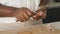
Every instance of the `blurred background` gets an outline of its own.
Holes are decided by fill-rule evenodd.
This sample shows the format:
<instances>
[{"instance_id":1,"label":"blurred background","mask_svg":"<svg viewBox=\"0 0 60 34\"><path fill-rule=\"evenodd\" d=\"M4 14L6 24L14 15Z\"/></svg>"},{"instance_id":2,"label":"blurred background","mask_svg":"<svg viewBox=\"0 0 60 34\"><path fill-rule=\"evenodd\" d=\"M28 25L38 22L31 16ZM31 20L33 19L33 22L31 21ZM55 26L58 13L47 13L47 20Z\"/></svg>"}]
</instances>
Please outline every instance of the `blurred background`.
<instances>
[{"instance_id":1,"label":"blurred background","mask_svg":"<svg viewBox=\"0 0 60 34\"><path fill-rule=\"evenodd\" d=\"M49 6L47 12L47 17L44 19L43 20L44 23L48 23L53 22L60 21L60 0L49 0Z\"/></svg>"}]
</instances>

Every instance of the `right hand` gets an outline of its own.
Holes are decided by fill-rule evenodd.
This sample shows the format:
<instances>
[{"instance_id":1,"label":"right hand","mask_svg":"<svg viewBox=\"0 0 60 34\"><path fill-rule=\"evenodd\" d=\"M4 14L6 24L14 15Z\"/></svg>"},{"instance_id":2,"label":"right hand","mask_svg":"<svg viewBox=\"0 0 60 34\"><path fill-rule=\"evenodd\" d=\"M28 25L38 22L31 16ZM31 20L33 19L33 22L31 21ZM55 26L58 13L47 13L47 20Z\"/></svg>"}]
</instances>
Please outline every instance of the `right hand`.
<instances>
[{"instance_id":1,"label":"right hand","mask_svg":"<svg viewBox=\"0 0 60 34\"><path fill-rule=\"evenodd\" d=\"M16 10L15 9L14 15L18 20L22 22L26 21L32 16L33 12L27 8L26 8L22 7L24 8L20 8Z\"/></svg>"}]
</instances>

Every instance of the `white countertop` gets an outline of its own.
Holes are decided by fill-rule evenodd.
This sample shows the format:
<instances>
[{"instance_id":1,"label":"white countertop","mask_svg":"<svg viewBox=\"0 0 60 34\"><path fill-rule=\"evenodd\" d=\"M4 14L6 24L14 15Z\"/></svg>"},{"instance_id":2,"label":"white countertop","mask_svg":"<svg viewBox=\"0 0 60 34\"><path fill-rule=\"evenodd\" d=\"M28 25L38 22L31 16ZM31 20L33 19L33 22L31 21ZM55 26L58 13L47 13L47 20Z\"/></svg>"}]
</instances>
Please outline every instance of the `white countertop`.
<instances>
[{"instance_id":1,"label":"white countertop","mask_svg":"<svg viewBox=\"0 0 60 34\"><path fill-rule=\"evenodd\" d=\"M21 22L13 23L0 23L0 31L6 30L10 30L20 28L18 29L23 28L24 28L24 26L31 26L32 25L33 26L37 24L37 25L42 23L42 20L38 20L38 21L32 19L31 21L31 19L25 22ZM47 23L50 24L55 27L59 29L60 29L60 22L55 22L51 23ZM14 18L14 20L15 20L15 19ZM27 24L28 24L29 25L27 25Z\"/></svg>"},{"instance_id":2,"label":"white countertop","mask_svg":"<svg viewBox=\"0 0 60 34\"><path fill-rule=\"evenodd\" d=\"M33 20L33 19L32 20L31 19L25 22L15 22L15 19L13 20L12 21L16 23L13 23L11 21L9 22L9 20L6 21L6 22L9 22L9 23L3 23L2 22L0 23L0 31L5 31L5 30L14 30L14 29L16 30L16 29L24 28L25 26L31 26L31 25L39 24L43 22L41 20L36 21L36 20ZM11 22L11 23L10 23Z\"/></svg>"},{"instance_id":3,"label":"white countertop","mask_svg":"<svg viewBox=\"0 0 60 34\"><path fill-rule=\"evenodd\" d=\"M47 23L53 26L55 28L60 29L60 21L57 22Z\"/></svg>"}]
</instances>

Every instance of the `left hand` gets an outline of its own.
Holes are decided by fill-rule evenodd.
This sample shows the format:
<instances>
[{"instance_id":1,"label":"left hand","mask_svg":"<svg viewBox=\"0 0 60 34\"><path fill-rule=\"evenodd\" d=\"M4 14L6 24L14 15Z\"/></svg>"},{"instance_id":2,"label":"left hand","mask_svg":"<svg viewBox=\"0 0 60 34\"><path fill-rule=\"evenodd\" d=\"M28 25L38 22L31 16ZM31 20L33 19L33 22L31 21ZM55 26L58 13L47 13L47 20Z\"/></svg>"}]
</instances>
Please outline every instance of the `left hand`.
<instances>
[{"instance_id":1,"label":"left hand","mask_svg":"<svg viewBox=\"0 0 60 34\"><path fill-rule=\"evenodd\" d=\"M43 19L47 16L46 15L47 8L41 8L37 10L35 14L34 16L33 14L33 18L36 20Z\"/></svg>"}]
</instances>

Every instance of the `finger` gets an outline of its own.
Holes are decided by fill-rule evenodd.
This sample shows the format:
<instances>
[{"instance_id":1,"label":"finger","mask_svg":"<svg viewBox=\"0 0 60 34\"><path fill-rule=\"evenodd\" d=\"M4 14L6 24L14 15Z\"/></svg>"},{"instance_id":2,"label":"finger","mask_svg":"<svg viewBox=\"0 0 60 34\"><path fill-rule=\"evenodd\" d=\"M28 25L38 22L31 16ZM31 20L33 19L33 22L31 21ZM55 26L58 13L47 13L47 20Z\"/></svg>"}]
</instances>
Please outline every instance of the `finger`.
<instances>
[{"instance_id":1,"label":"finger","mask_svg":"<svg viewBox=\"0 0 60 34\"><path fill-rule=\"evenodd\" d=\"M27 10L26 13L27 14L30 16L32 16L33 12L32 12L29 10Z\"/></svg>"},{"instance_id":2,"label":"finger","mask_svg":"<svg viewBox=\"0 0 60 34\"><path fill-rule=\"evenodd\" d=\"M27 19L24 15L22 17L21 15L21 19L24 21L22 22L27 21Z\"/></svg>"},{"instance_id":3,"label":"finger","mask_svg":"<svg viewBox=\"0 0 60 34\"><path fill-rule=\"evenodd\" d=\"M27 13L24 13L24 16L27 21L30 17Z\"/></svg>"},{"instance_id":4,"label":"finger","mask_svg":"<svg viewBox=\"0 0 60 34\"><path fill-rule=\"evenodd\" d=\"M43 20L46 16L46 12L45 11L43 12L44 11L40 11L36 13L41 16L41 17Z\"/></svg>"},{"instance_id":5,"label":"finger","mask_svg":"<svg viewBox=\"0 0 60 34\"><path fill-rule=\"evenodd\" d=\"M20 18L22 17L16 17L18 20L19 21L23 22L24 21Z\"/></svg>"},{"instance_id":6,"label":"finger","mask_svg":"<svg viewBox=\"0 0 60 34\"><path fill-rule=\"evenodd\" d=\"M36 21L37 20L41 19L43 13L44 12L40 11L36 13L33 17Z\"/></svg>"},{"instance_id":7,"label":"finger","mask_svg":"<svg viewBox=\"0 0 60 34\"><path fill-rule=\"evenodd\" d=\"M41 17L43 18L41 19L45 19L46 17L46 11L44 11Z\"/></svg>"},{"instance_id":8,"label":"finger","mask_svg":"<svg viewBox=\"0 0 60 34\"><path fill-rule=\"evenodd\" d=\"M41 16L44 14L42 11L40 11L35 14L37 14Z\"/></svg>"},{"instance_id":9,"label":"finger","mask_svg":"<svg viewBox=\"0 0 60 34\"><path fill-rule=\"evenodd\" d=\"M17 19L17 21L21 21L22 22L23 21L21 16L23 15L21 14L17 13L19 14L15 14L15 15Z\"/></svg>"},{"instance_id":10,"label":"finger","mask_svg":"<svg viewBox=\"0 0 60 34\"><path fill-rule=\"evenodd\" d=\"M33 19L38 20L42 17L37 14L33 16Z\"/></svg>"},{"instance_id":11,"label":"finger","mask_svg":"<svg viewBox=\"0 0 60 34\"><path fill-rule=\"evenodd\" d=\"M26 18L22 15L17 17L19 18L18 19L22 22L26 21Z\"/></svg>"},{"instance_id":12,"label":"finger","mask_svg":"<svg viewBox=\"0 0 60 34\"><path fill-rule=\"evenodd\" d=\"M17 18L16 22L20 21L18 20Z\"/></svg>"},{"instance_id":13,"label":"finger","mask_svg":"<svg viewBox=\"0 0 60 34\"><path fill-rule=\"evenodd\" d=\"M46 15L42 15L41 18L44 19L46 18Z\"/></svg>"}]
</instances>

